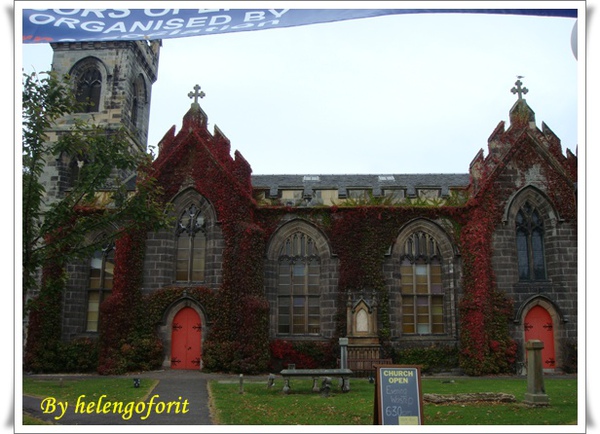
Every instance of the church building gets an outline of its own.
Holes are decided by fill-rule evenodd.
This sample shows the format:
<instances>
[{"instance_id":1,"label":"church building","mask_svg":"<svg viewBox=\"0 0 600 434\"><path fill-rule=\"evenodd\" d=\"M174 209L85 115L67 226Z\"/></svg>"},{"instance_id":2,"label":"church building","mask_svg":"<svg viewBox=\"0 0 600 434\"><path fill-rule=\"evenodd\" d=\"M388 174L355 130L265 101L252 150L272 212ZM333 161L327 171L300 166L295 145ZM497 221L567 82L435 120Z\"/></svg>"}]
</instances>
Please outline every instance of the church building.
<instances>
[{"instance_id":1,"label":"church building","mask_svg":"<svg viewBox=\"0 0 600 434\"><path fill-rule=\"evenodd\" d=\"M127 234L88 259L68 264L68 278L63 289L61 341L68 342L88 341L98 346L97 370L102 373L163 368L250 373L264 373L293 362L298 367L333 367L339 354L338 338L347 338L350 359L390 359L400 364L410 348L433 352L441 349L457 355L455 366L470 375L517 372L525 361L525 343L532 339L543 340L543 368L549 372L574 371L577 342L577 158L543 122L539 126L524 97L527 92L520 80L514 84L515 104L507 108L508 122L500 121L487 140L487 149L479 151L460 174L416 174L328 175L316 173L281 175L252 174L251 166L217 126L209 132L207 115L202 108L200 87L191 82L189 96L191 103L178 131L174 125L158 144L158 153L152 168L174 224L161 230ZM160 41L53 43L53 71L71 76L74 88L89 101L96 122L117 123L129 129L133 149L146 152L152 84L157 80ZM43 179L49 200L59 200L71 184L78 163L65 154L49 163ZM77 113L69 116L85 118L90 113ZM131 174L131 190L135 190L135 174ZM69 127L68 119L58 129Z\"/></svg>"}]
</instances>

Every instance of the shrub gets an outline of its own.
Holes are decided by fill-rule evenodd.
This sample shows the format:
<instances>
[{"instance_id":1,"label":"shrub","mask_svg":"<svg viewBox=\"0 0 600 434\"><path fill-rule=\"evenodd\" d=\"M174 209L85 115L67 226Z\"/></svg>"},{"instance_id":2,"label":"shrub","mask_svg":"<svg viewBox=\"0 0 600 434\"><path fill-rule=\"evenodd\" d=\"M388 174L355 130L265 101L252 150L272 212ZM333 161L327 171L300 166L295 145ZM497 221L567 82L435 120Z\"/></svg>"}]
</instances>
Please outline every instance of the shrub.
<instances>
[{"instance_id":1,"label":"shrub","mask_svg":"<svg viewBox=\"0 0 600 434\"><path fill-rule=\"evenodd\" d=\"M163 345L161 340L157 337L145 337L134 340L132 345L130 345L130 353L128 358L129 362L128 371L146 371L156 369L162 366L163 356Z\"/></svg>"},{"instance_id":2,"label":"shrub","mask_svg":"<svg viewBox=\"0 0 600 434\"><path fill-rule=\"evenodd\" d=\"M97 340L88 338L78 338L68 342L62 342L60 345L60 362L63 368L61 371L64 372L83 373L92 372L96 370L98 363L98 344Z\"/></svg>"},{"instance_id":3,"label":"shrub","mask_svg":"<svg viewBox=\"0 0 600 434\"><path fill-rule=\"evenodd\" d=\"M95 371L98 363L98 341L88 338L78 338L68 342L51 342L51 345L46 345L46 351L37 358L35 364L31 364L31 372L58 373L85 373Z\"/></svg>"},{"instance_id":4,"label":"shrub","mask_svg":"<svg viewBox=\"0 0 600 434\"><path fill-rule=\"evenodd\" d=\"M416 346L402 349L394 348L392 360L395 364L410 365L420 365L422 373L432 373L446 371L459 367L459 353L457 348L453 346L444 346L432 345L428 347L422 347Z\"/></svg>"},{"instance_id":5,"label":"shrub","mask_svg":"<svg viewBox=\"0 0 600 434\"><path fill-rule=\"evenodd\" d=\"M271 341L270 346L271 356L270 369L276 372L286 368L290 363L295 364L297 369L334 368L336 364L336 357L334 351L334 346L329 342L295 341L278 340Z\"/></svg>"},{"instance_id":6,"label":"shrub","mask_svg":"<svg viewBox=\"0 0 600 434\"><path fill-rule=\"evenodd\" d=\"M204 344L202 353L203 365L203 370L206 372L227 372L231 370L230 363L225 363L226 360L231 361L235 359L235 343L231 342L220 342L216 340L207 340Z\"/></svg>"},{"instance_id":7,"label":"shrub","mask_svg":"<svg viewBox=\"0 0 600 434\"><path fill-rule=\"evenodd\" d=\"M562 370L566 373L570 374L577 373L577 340L569 340L565 342L563 350L563 357Z\"/></svg>"}]
</instances>

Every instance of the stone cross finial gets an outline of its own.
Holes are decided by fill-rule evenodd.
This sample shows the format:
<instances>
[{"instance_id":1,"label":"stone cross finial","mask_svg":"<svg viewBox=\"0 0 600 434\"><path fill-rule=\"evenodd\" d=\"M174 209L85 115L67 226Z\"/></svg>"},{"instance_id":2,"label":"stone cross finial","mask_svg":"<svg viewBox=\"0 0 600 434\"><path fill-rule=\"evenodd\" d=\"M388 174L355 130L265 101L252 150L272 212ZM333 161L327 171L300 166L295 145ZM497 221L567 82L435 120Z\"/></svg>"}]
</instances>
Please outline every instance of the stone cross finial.
<instances>
[{"instance_id":1,"label":"stone cross finial","mask_svg":"<svg viewBox=\"0 0 600 434\"><path fill-rule=\"evenodd\" d=\"M194 92L189 92L188 95L189 98L194 98L194 103L197 104L198 102L198 98L203 98L205 95L206 94L202 91L199 92L200 88L201 87L197 84L196 84L193 89L194 89Z\"/></svg>"},{"instance_id":2,"label":"stone cross finial","mask_svg":"<svg viewBox=\"0 0 600 434\"><path fill-rule=\"evenodd\" d=\"M514 94L518 93L518 98L519 100L522 99L522 94L526 94L528 93L528 89L524 87L523 88L521 87L522 83L519 79L515 83L516 87L512 87L511 92Z\"/></svg>"}]
</instances>

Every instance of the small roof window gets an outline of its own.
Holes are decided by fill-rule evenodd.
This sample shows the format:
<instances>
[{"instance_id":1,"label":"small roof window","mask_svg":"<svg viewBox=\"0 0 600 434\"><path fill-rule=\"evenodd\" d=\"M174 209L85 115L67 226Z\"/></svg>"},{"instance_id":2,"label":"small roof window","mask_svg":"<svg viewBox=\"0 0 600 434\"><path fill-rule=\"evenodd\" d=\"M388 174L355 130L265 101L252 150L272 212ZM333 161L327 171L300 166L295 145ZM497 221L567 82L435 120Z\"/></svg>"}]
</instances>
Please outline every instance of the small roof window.
<instances>
[{"instance_id":1,"label":"small roof window","mask_svg":"<svg viewBox=\"0 0 600 434\"><path fill-rule=\"evenodd\" d=\"M303 176L303 182L310 181L318 181L320 180L318 175L307 175Z\"/></svg>"},{"instance_id":2,"label":"small roof window","mask_svg":"<svg viewBox=\"0 0 600 434\"><path fill-rule=\"evenodd\" d=\"M393 175L379 175L378 177L379 181L395 181L395 179Z\"/></svg>"}]
</instances>

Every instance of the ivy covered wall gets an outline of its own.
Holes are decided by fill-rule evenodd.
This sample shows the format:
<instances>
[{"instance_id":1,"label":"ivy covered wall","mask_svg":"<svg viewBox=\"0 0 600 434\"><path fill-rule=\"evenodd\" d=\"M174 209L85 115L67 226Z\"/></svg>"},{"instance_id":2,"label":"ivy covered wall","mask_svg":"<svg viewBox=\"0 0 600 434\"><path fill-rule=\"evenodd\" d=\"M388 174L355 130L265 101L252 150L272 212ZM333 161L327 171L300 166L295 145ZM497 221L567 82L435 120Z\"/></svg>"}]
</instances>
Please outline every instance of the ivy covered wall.
<instances>
[{"instance_id":1,"label":"ivy covered wall","mask_svg":"<svg viewBox=\"0 0 600 434\"><path fill-rule=\"evenodd\" d=\"M541 182L536 181L568 224L574 224L576 217L576 160L569 152L565 158L550 130L540 131L530 125L532 113L519 105L511 113L511 128L507 131L500 125L490 137L489 155L478 154L471 165L471 182L468 202L441 205L413 204L408 205L352 204L341 206L307 208L259 205L253 200L249 165L238 152L231 158L229 140L216 128L214 136L206 130L207 117L199 107L192 105L178 134L172 128L159 144L160 154L154 164L154 175L163 189L165 208L182 191L193 189L212 206L222 235L221 279L217 287L170 285L144 293L142 274L148 234L142 231L127 234L117 242L113 293L101 307L98 371L107 374L161 366L166 349L157 331L166 309L178 300L188 298L201 305L209 322L202 355L205 370L261 374L272 367L274 358L281 362L293 356L312 366L315 357L331 361L335 355L337 338L346 335L346 302L349 294L367 290L376 292L378 303L379 338L385 356L403 353L413 357L422 350L410 352L398 346L393 332L389 278L385 271L386 254L397 238L401 228L417 219L447 223L446 232L459 253L462 279L453 290L457 299L458 322L457 349L431 348L431 361L441 354L452 354L467 374L478 375L511 372L517 356L517 346L511 324L515 315L514 295L504 281L499 285L495 261L494 234L504 227L506 210L513 194L533 181L524 175L535 165L542 166ZM337 263L337 310L329 321L334 326L320 342L284 341L269 339L270 306L265 295L265 257L268 244L280 227L293 218L305 221L319 230L327 240ZM45 269L44 285L47 289L33 305L30 329L60 330L60 299L65 277L60 263ZM25 363L35 370L46 370L51 362L38 362L34 355L42 353L51 358L50 344L31 340Z\"/></svg>"}]
</instances>

